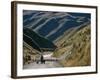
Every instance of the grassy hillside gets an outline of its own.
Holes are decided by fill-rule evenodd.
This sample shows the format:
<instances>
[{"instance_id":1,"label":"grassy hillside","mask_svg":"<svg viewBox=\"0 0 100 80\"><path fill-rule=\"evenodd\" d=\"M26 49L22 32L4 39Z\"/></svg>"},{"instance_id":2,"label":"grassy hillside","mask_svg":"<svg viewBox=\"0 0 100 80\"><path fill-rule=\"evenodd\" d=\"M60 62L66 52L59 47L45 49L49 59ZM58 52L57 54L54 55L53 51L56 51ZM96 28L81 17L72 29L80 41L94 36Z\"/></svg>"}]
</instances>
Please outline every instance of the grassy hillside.
<instances>
[{"instance_id":1,"label":"grassy hillside","mask_svg":"<svg viewBox=\"0 0 100 80\"><path fill-rule=\"evenodd\" d=\"M63 66L87 66L91 65L91 56L90 52L91 53L90 51L91 47L90 48L91 44L90 41L91 43L91 38L90 34L91 32L90 25L88 25L83 28L75 32L74 33L74 34L69 37L68 37L67 33L66 35L64 34L65 36L63 38L56 42L56 46L57 45L59 46L59 48L55 50L57 51L55 51L53 56L61 58L60 57L64 55L62 54L66 55L64 54L69 55L64 57L66 58L61 59L60 62ZM67 54L68 49L69 51ZM68 53L70 52L71 54ZM73 33L73 30L72 31Z\"/></svg>"},{"instance_id":2,"label":"grassy hillside","mask_svg":"<svg viewBox=\"0 0 100 80\"><path fill-rule=\"evenodd\" d=\"M36 57L41 56L39 54L40 52L35 49L34 49L29 45L25 42L23 42L23 64L26 64L34 61Z\"/></svg>"}]
</instances>

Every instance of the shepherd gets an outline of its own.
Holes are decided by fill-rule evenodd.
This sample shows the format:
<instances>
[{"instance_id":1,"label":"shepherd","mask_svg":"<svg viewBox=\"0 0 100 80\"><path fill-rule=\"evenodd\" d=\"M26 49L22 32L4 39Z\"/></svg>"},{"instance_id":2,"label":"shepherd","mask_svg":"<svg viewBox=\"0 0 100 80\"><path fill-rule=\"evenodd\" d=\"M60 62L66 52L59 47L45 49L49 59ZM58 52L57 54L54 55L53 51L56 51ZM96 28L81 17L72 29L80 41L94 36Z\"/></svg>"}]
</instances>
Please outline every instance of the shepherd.
<instances>
[{"instance_id":1,"label":"shepherd","mask_svg":"<svg viewBox=\"0 0 100 80\"><path fill-rule=\"evenodd\" d=\"M44 63L45 65L45 61L43 55L41 55L41 64Z\"/></svg>"}]
</instances>

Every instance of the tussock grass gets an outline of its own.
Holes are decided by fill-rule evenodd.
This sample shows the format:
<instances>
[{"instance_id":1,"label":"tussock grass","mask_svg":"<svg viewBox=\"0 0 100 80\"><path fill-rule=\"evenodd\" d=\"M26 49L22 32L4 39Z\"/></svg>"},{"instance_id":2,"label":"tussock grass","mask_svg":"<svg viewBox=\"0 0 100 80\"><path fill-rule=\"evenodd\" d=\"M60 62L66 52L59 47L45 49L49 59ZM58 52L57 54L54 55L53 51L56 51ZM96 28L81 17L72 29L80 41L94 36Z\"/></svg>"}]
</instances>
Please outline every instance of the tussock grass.
<instances>
[{"instance_id":1,"label":"tussock grass","mask_svg":"<svg viewBox=\"0 0 100 80\"><path fill-rule=\"evenodd\" d=\"M78 31L73 35L66 39L66 38L59 39L62 41L59 41L59 48L54 52L54 56L57 57L59 57L63 55L63 53L67 51L68 50L70 49L68 48L71 44L73 46L70 50L72 54L68 57L66 57L66 58L61 60L60 62L63 66L67 67L66 66L72 67L77 66L87 66L91 65L91 51L90 53L91 49L90 51L91 47L91 32L90 25L88 25L86 26L80 30ZM67 37L67 33L66 36L64 37Z\"/></svg>"}]
</instances>

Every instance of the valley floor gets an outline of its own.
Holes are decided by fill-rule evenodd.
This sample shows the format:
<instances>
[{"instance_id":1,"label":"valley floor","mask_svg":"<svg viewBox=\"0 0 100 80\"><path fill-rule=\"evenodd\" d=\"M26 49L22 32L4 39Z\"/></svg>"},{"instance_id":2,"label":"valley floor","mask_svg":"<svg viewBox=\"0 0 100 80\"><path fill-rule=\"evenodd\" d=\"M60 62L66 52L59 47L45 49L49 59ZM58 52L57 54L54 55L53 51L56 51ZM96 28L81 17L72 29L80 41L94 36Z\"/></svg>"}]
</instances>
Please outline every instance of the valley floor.
<instances>
[{"instance_id":1,"label":"valley floor","mask_svg":"<svg viewBox=\"0 0 100 80\"><path fill-rule=\"evenodd\" d=\"M36 69L41 68L39 69L44 68L52 68L63 67L56 61L50 62L48 61L44 64L38 63L38 64L35 62L33 62L29 64L25 64L23 68L24 69Z\"/></svg>"},{"instance_id":2,"label":"valley floor","mask_svg":"<svg viewBox=\"0 0 100 80\"><path fill-rule=\"evenodd\" d=\"M45 64L41 64L41 62L38 63L38 65L36 61L34 62L32 62L28 64L24 64L23 69L32 69L45 68L53 68L62 67L62 66L59 62L55 60L56 61L45 61ZM54 53L49 53L48 55L48 51L47 53L43 53L45 54L44 57L46 59L55 59L55 57L52 57L52 54Z\"/></svg>"}]
</instances>

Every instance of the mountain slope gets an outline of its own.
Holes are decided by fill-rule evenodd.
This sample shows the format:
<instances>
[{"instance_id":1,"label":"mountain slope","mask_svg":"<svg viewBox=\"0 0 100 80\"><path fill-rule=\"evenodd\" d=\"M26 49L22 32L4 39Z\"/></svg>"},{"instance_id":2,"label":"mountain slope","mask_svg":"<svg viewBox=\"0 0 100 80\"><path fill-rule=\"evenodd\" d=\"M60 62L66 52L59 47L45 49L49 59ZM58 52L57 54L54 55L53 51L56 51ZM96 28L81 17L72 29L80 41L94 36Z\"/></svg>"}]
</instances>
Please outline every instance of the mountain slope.
<instances>
[{"instance_id":1,"label":"mountain slope","mask_svg":"<svg viewBox=\"0 0 100 80\"><path fill-rule=\"evenodd\" d=\"M32 62L37 58L35 57L40 56L40 52L37 50L33 48L25 42L23 42L23 65L27 64L28 63Z\"/></svg>"},{"instance_id":2,"label":"mountain slope","mask_svg":"<svg viewBox=\"0 0 100 80\"><path fill-rule=\"evenodd\" d=\"M54 42L54 41L62 35L63 35L66 30L67 32L67 30L81 25L90 21L90 17L91 18L89 13L78 13L64 12L60 12L44 11L37 11L25 10L23 13L23 25L25 28L29 28L33 30L33 31L46 38Z\"/></svg>"},{"instance_id":3,"label":"mountain slope","mask_svg":"<svg viewBox=\"0 0 100 80\"><path fill-rule=\"evenodd\" d=\"M48 39L42 37L42 36L39 35L36 33L35 32L28 28L25 28L23 29L24 35L23 36L25 37L23 38L25 42L26 42L34 48L40 51L40 50L43 50L43 49L51 49L51 50L54 50L57 47L50 41ZM28 38L28 37L30 37ZM31 38L29 39L29 38ZM39 49L41 49L39 50ZM26 36L25 35L26 35ZM31 39L31 40L30 40Z\"/></svg>"},{"instance_id":4,"label":"mountain slope","mask_svg":"<svg viewBox=\"0 0 100 80\"><path fill-rule=\"evenodd\" d=\"M59 57L62 56L65 52L67 56L68 53L66 53L69 49L70 51L71 54L60 61L60 63L64 66L73 66L71 67L76 66L87 66L91 65L91 56L90 52L91 46L90 48L91 44L90 35L91 28L90 30L90 25L88 25L78 31L73 35L68 38L64 39L66 38L62 38L63 43L62 41L61 44L59 40L59 45L60 43L58 50L57 48L55 52L54 53L55 58L56 57ZM73 46L71 47L69 48L69 46Z\"/></svg>"}]
</instances>

